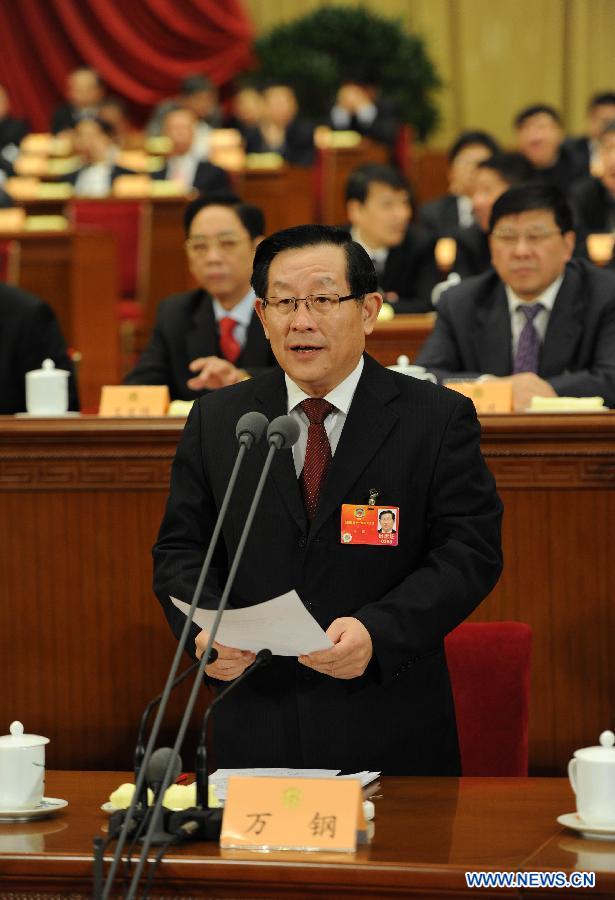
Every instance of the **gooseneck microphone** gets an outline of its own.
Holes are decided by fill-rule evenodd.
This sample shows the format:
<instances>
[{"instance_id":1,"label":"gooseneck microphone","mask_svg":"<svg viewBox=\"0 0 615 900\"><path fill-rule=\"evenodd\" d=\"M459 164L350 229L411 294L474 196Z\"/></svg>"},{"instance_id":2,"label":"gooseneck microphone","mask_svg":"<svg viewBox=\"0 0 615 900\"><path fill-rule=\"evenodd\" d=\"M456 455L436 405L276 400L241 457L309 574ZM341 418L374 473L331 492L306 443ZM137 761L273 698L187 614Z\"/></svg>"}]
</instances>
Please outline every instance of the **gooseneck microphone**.
<instances>
[{"instance_id":1,"label":"gooseneck microphone","mask_svg":"<svg viewBox=\"0 0 615 900\"><path fill-rule=\"evenodd\" d=\"M280 416L271 422L267 431L267 438L269 449L244 525L222 594L207 645L201 658L192 690L179 726L173 750L179 752L184 738L186 729L194 708L203 672L217 633L222 615L225 609L253 522L254 518L275 453L280 449L289 449L299 438L299 425L292 416ZM134 900L138 886L149 852L153 836L153 830L150 826L145 835L139 860L126 896L126 900ZM162 797L170 782L171 770L169 765L163 781L161 792L154 807L154 821L158 809L162 804Z\"/></svg>"},{"instance_id":2,"label":"gooseneck microphone","mask_svg":"<svg viewBox=\"0 0 615 900\"><path fill-rule=\"evenodd\" d=\"M145 772L154 748L173 685L186 644L195 612L211 563L222 526L245 454L253 445L261 439L269 423L266 417L260 412L252 411L241 416L236 426L236 436L240 445L224 496L195 588L190 606L160 700L147 745L143 754L132 800L126 814L117 842L114 855L102 889L101 900L108 900L136 807L142 797L145 780ZM211 643L201 658L202 666L197 667L198 673L197 679L200 684L205 664L210 660ZM170 779L172 759L167 767L167 782L162 792L163 796ZM147 834L154 830L149 828Z\"/></svg>"}]
</instances>

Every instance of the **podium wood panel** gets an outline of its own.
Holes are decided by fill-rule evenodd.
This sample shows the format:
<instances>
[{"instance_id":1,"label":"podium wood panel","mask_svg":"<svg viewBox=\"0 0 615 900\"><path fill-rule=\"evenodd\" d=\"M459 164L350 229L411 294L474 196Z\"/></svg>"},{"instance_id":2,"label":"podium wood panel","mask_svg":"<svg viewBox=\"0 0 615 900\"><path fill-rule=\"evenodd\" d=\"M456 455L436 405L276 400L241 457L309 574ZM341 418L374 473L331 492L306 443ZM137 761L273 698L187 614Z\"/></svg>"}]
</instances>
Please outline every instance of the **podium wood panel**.
<instances>
[{"instance_id":1,"label":"podium wood panel","mask_svg":"<svg viewBox=\"0 0 615 900\"><path fill-rule=\"evenodd\" d=\"M341 897L380 900L385 897L467 897L465 871L493 872L596 871L596 887L588 890L557 890L558 897L612 897L615 892L615 846L578 837L555 822L558 815L575 807L567 779L468 778L383 778L375 791L374 833L370 842L351 854L282 852L224 851L215 843L197 842L169 849L155 879L155 897L210 897L260 900ZM48 795L68 799L69 805L53 819L24 825L2 825L0 835L0 873L3 897L56 898L71 896L72 900L91 898L91 839L106 827L107 819L99 809L113 788L130 777L122 772L47 772ZM482 888L480 897L502 897L502 892ZM121 874L113 895L121 896ZM545 896L547 891L531 890L531 896ZM512 896L522 896L518 891L507 891ZM105 858L111 859L112 843Z\"/></svg>"},{"instance_id":2,"label":"podium wood panel","mask_svg":"<svg viewBox=\"0 0 615 900\"><path fill-rule=\"evenodd\" d=\"M28 730L49 735L48 760L56 768L127 768L138 718L145 703L160 690L176 644L151 591L151 550L166 499L170 465L183 424L177 420L108 420L85 417L74 420L0 420L0 565L3 593L0 621L0 723L23 719ZM615 581L610 543L615 513L615 414L583 416L484 416L482 446L505 505L503 532L505 571L498 586L472 617L477 620L519 619L532 625L534 640L530 718L530 766L533 773L563 773L573 749L595 743L600 732L611 725L615 699L614 609ZM182 698L181 690L168 722L176 721Z\"/></svg>"}]
</instances>

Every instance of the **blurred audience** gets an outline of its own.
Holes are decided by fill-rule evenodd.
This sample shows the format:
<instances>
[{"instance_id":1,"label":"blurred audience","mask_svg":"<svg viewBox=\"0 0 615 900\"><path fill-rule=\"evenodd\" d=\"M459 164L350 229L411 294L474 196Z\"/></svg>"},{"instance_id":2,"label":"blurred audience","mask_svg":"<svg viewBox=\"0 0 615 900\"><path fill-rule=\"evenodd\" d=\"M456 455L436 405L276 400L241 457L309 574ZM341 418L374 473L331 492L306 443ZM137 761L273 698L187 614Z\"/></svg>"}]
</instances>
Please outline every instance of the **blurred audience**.
<instances>
[{"instance_id":1,"label":"blurred audience","mask_svg":"<svg viewBox=\"0 0 615 900\"><path fill-rule=\"evenodd\" d=\"M221 112L218 101L218 90L214 83L208 78L200 73L185 77L181 84L179 95L162 101L155 109L147 125L147 133L151 136L157 136L164 133L164 126L168 112L179 107L189 110L194 114L195 122L195 137L198 142L197 150L202 157L206 154L206 148L207 136L212 127L220 127L222 120Z\"/></svg>"},{"instance_id":2,"label":"blurred audience","mask_svg":"<svg viewBox=\"0 0 615 900\"><path fill-rule=\"evenodd\" d=\"M162 132L171 141L171 150L163 168L151 174L154 179L171 179L181 183L186 190L193 188L202 193L219 190L227 190L231 186L226 171L203 159L198 152L196 138L197 121L194 111L180 107L175 107L168 110L164 117Z\"/></svg>"},{"instance_id":3,"label":"blurred audience","mask_svg":"<svg viewBox=\"0 0 615 900\"><path fill-rule=\"evenodd\" d=\"M450 236L460 228L467 228L475 223L472 198L474 192L476 169L477 165L498 151L498 145L494 138L486 132L478 130L469 130L461 133L449 150L449 168L448 173L449 193L422 206L420 210L420 223L439 237Z\"/></svg>"},{"instance_id":4,"label":"blurred audience","mask_svg":"<svg viewBox=\"0 0 615 900\"><path fill-rule=\"evenodd\" d=\"M275 365L275 359L254 310L255 295L250 285L254 253L265 232L264 216L260 208L245 203L231 193L196 198L187 206L184 217L188 266L199 286L196 290L171 296L160 303L151 340L133 371L124 379L126 384L168 384L172 399L192 400L206 391L236 383Z\"/></svg>"},{"instance_id":5,"label":"blurred audience","mask_svg":"<svg viewBox=\"0 0 615 900\"><path fill-rule=\"evenodd\" d=\"M493 204L489 225L493 269L449 289L440 299L435 329L418 355L417 363L434 372L441 381L451 377L475 378L484 375L506 379L512 384L514 410L520 411L528 407L533 396L602 396L607 406L615 407L615 273L596 268L585 260L571 259L575 242L572 213L563 193L555 187L540 182L513 186Z\"/></svg>"},{"instance_id":6,"label":"blurred audience","mask_svg":"<svg viewBox=\"0 0 615 900\"><path fill-rule=\"evenodd\" d=\"M244 126L243 132L247 153L278 152L288 163L307 166L314 162L314 125L299 116L297 99L293 88L284 83L271 83L262 90L262 107L258 124L248 128Z\"/></svg>"},{"instance_id":7,"label":"blurred audience","mask_svg":"<svg viewBox=\"0 0 615 900\"><path fill-rule=\"evenodd\" d=\"M231 113L225 122L225 127L238 129L245 138L247 132L258 127L262 119L264 102L262 94L259 89L251 85L241 85L236 88L231 101Z\"/></svg>"},{"instance_id":8,"label":"blurred audience","mask_svg":"<svg viewBox=\"0 0 615 900\"><path fill-rule=\"evenodd\" d=\"M392 102L382 95L375 74L366 67L359 65L351 71L347 72L337 92L335 102L329 113L329 126L335 130L353 130L366 137L393 148L396 140L399 124Z\"/></svg>"},{"instance_id":9,"label":"blurred audience","mask_svg":"<svg viewBox=\"0 0 615 900\"><path fill-rule=\"evenodd\" d=\"M53 310L40 299L18 288L0 283L0 414L9 415L26 411L25 376L28 371L40 369L45 358L51 358L57 367L71 372L69 383L69 409L78 410L78 400L73 367L68 355L65 341Z\"/></svg>"},{"instance_id":10,"label":"blurred audience","mask_svg":"<svg viewBox=\"0 0 615 900\"><path fill-rule=\"evenodd\" d=\"M599 140L600 168L602 173L599 177L589 176L576 182L571 189L569 194L576 216L577 227L584 238L591 233L615 233L615 120L604 128Z\"/></svg>"},{"instance_id":11,"label":"blurred audience","mask_svg":"<svg viewBox=\"0 0 615 900\"><path fill-rule=\"evenodd\" d=\"M75 196L104 197L109 195L113 182L119 175L134 174L133 171L117 164L119 149L113 128L105 119L92 117L81 119L74 128L74 149L82 159L83 165L77 170L65 176L65 180L73 184Z\"/></svg>"},{"instance_id":12,"label":"blurred audience","mask_svg":"<svg viewBox=\"0 0 615 900\"><path fill-rule=\"evenodd\" d=\"M0 84L0 156L4 163L10 166L16 158L19 152L19 146L23 138L30 130L27 120L12 116L8 91L4 85Z\"/></svg>"},{"instance_id":13,"label":"blurred audience","mask_svg":"<svg viewBox=\"0 0 615 900\"><path fill-rule=\"evenodd\" d=\"M544 104L537 104L525 108L515 116L514 124L516 129L518 149L528 160L536 170L542 180L557 187L566 192L574 180L584 175L583 166L570 144L564 140L564 132L560 114L551 106Z\"/></svg>"},{"instance_id":14,"label":"blurred audience","mask_svg":"<svg viewBox=\"0 0 615 900\"><path fill-rule=\"evenodd\" d=\"M81 119L96 117L98 109L104 97L105 89L97 72L91 68L81 67L68 74L66 85L66 102L56 107L52 115L50 129L55 134L66 131L72 130Z\"/></svg>"},{"instance_id":15,"label":"blurred audience","mask_svg":"<svg viewBox=\"0 0 615 900\"><path fill-rule=\"evenodd\" d=\"M600 138L606 126L615 120L615 92L610 91L594 94L589 100L587 110L587 134L581 137L569 140L571 147L579 162L580 166L585 174L599 175L600 173L597 169L600 165Z\"/></svg>"},{"instance_id":16,"label":"blurred audience","mask_svg":"<svg viewBox=\"0 0 615 900\"><path fill-rule=\"evenodd\" d=\"M126 105L122 100L116 97L106 97L101 103L98 109L98 118L108 123L114 130L116 141L121 150L142 149L144 138L143 132L135 128L128 115Z\"/></svg>"},{"instance_id":17,"label":"blurred audience","mask_svg":"<svg viewBox=\"0 0 615 900\"><path fill-rule=\"evenodd\" d=\"M397 170L390 166L367 164L356 169L349 175L345 193L347 214L353 239L362 245L373 260L378 275L379 287L387 303L391 303L396 312L422 312L431 310L430 293L438 279L434 256L434 238L418 226L410 224L412 213L409 185Z\"/></svg>"}]
</instances>

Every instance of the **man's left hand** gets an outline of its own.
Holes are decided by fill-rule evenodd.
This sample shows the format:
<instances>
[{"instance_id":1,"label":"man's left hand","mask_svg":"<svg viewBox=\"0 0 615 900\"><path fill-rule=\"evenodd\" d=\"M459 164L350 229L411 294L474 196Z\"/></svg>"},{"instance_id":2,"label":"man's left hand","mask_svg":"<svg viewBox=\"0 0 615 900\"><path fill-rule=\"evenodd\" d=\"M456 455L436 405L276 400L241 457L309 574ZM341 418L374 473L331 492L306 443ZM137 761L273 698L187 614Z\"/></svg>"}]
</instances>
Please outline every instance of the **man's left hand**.
<instances>
[{"instance_id":1,"label":"man's left hand","mask_svg":"<svg viewBox=\"0 0 615 900\"><path fill-rule=\"evenodd\" d=\"M513 410L516 412L521 412L530 407L532 396L553 397L558 395L549 383L533 373L528 372L524 372L501 379L511 381L512 389Z\"/></svg>"},{"instance_id":2,"label":"man's left hand","mask_svg":"<svg viewBox=\"0 0 615 900\"><path fill-rule=\"evenodd\" d=\"M323 674L342 679L352 679L363 674L373 654L372 640L369 633L363 624L357 619L353 617L344 617L334 620L327 630L326 634L334 644L333 648L298 657L299 662Z\"/></svg>"}]
</instances>

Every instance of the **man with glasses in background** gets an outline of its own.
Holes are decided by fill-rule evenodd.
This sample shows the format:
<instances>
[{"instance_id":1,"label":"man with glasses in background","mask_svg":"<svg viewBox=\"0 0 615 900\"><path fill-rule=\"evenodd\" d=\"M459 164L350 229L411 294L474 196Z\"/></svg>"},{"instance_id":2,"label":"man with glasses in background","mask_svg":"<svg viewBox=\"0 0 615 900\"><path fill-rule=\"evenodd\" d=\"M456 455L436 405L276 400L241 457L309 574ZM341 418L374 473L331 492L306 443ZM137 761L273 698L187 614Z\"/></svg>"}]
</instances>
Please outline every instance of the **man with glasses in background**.
<instances>
[{"instance_id":1,"label":"man with glasses in background","mask_svg":"<svg viewBox=\"0 0 615 900\"><path fill-rule=\"evenodd\" d=\"M440 299L436 326L416 360L442 380L452 377L470 379L488 376L507 379L512 383L514 411L526 410L534 396L602 396L606 405L615 407L615 274L598 269L584 260L572 258L575 240L571 209L559 189L539 182L511 187L494 203L488 227L493 269L448 290Z\"/></svg>"},{"instance_id":2,"label":"man with glasses in background","mask_svg":"<svg viewBox=\"0 0 615 900\"><path fill-rule=\"evenodd\" d=\"M275 360L254 311L255 296L250 284L254 253L265 231L264 215L260 208L244 203L233 194L212 194L195 199L187 207L183 216L189 269L200 287L195 290L171 296L160 302L151 339L136 366L125 379L124 384L168 385L171 399L191 400L206 391L236 383L275 366Z\"/></svg>"},{"instance_id":3,"label":"man with glasses in background","mask_svg":"<svg viewBox=\"0 0 615 900\"><path fill-rule=\"evenodd\" d=\"M493 588L501 569L500 530L501 503L480 451L480 429L472 403L461 395L388 370L364 353L366 335L372 332L382 301L373 264L365 250L341 229L309 224L274 233L257 247L252 278L258 315L281 369L201 398L194 406L181 438L172 472L170 496L154 552L154 588L177 637L185 621L169 600L171 596L190 601L236 452L235 425L242 414L257 409L270 420L287 413L296 419L300 435L292 450L277 453L228 601L233 608L252 606L294 589L331 640L332 648L298 657L276 657L231 692L217 708L213 724L216 761L219 767L272 766L368 770L396 774L458 775L459 763L455 718L443 640ZM257 446L246 456L241 473L241 489L234 494L200 603L216 608L263 464L264 450ZM219 657L205 669L209 677L225 684L237 678L256 658L249 650L215 644ZM378 530L378 507L395 515L396 534L385 541ZM209 636L195 627L188 650L201 654Z\"/></svg>"}]
</instances>

